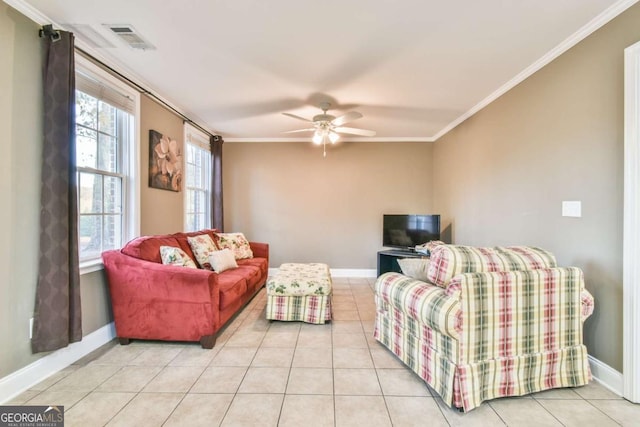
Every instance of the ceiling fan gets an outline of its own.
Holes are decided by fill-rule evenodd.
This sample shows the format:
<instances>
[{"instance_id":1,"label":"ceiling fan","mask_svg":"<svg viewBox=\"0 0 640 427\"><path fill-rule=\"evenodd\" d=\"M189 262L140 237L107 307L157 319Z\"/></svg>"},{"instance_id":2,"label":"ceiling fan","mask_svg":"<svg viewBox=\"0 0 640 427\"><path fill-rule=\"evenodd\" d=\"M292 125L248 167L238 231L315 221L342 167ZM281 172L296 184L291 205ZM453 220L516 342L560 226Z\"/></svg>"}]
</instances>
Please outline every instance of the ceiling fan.
<instances>
[{"instance_id":1,"label":"ceiling fan","mask_svg":"<svg viewBox=\"0 0 640 427\"><path fill-rule=\"evenodd\" d=\"M323 113L316 115L311 119L307 119L290 113L281 113L284 115L312 124L312 127L284 132L285 133L314 132L312 140L317 145L323 144L324 150L324 155L326 158L326 145L327 141L334 145L339 139L341 134L347 134L363 136L375 136L377 132L370 130L347 127L342 126L342 125L363 117L361 113L354 111L350 111L341 116L337 117L326 113L331 107L331 103L327 102L321 102L319 106Z\"/></svg>"}]
</instances>

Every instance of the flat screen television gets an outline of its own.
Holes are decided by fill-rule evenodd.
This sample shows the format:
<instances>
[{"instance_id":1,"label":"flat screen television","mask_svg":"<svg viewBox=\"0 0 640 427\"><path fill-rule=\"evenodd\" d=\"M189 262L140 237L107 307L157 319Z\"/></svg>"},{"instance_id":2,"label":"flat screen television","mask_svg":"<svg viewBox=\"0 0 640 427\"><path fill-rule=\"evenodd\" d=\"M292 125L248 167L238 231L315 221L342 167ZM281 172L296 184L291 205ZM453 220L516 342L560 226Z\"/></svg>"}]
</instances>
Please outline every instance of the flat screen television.
<instances>
[{"instance_id":1,"label":"flat screen television","mask_svg":"<svg viewBox=\"0 0 640 427\"><path fill-rule=\"evenodd\" d=\"M383 214L383 246L404 249L413 249L416 245L420 245L428 242L432 240L440 240L440 215L415 215Z\"/></svg>"}]
</instances>

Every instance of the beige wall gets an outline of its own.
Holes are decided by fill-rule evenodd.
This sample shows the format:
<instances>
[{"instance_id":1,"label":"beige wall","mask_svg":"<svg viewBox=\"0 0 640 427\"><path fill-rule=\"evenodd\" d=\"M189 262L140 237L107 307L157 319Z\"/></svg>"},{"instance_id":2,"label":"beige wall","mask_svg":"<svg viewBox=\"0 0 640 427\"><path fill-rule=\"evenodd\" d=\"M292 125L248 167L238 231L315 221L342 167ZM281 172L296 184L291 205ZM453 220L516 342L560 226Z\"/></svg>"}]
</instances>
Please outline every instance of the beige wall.
<instances>
[{"instance_id":1,"label":"beige wall","mask_svg":"<svg viewBox=\"0 0 640 427\"><path fill-rule=\"evenodd\" d=\"M0 3L0 51L3 59L0 64L0 128L6 130L0 142L3 154L0 158L0 199L5 201L5 208L0 210L0 234L2 241L0 248L0 349L0 378L35 361L44 354L32 355L29 337L29 319L33 317L37 276L39 233L40 171L42 145L42 89L40 43L37 25L3 3ZM88 334L109 323L111 319L106 287L102 271L81 276L83 334Z\"/></svg>"},{"instance_id":2,"label":"beige wall","mask_svg":"<svg viewBox=\"0 0 640 427\"><path fill-rule=\"evenodd\" d=\"M0 378L33 362L44 354L31 355L29 335L29 320L33 315L37 274L37 264L40 187L39 183L42 142L42 96L40 43L37 25L0 1L0 50L3 59L0 63L0 125L6 135L1 140L3 154L0 158L0 198L8 202L7 209L0 209L0 235L4 241L0 249L0 349ZM147 183L148 165L148 130L154 129L182 141L182 120L146 97L141 96L141 232L145 235L183 230L183 192L177 193L149 188ZM112 321L108 290L103 270L81 276L83 334L87 335Z\"/></svg>"},{"instance_id":3,"label":"beige wall","mask_svg":"<svg viewBox=\"0 0 640 427\"><path fill-rule=\"evenodd\" d=\"M622 371L622 239L623 143L623 49L640 39L640 5L636 5L436 142L434 152L435 189L434 198L436 207L451 225L455 243L479 245L520 244L540 245L553 251L561 265L575 265L584 269L586 286L595 296L596 312L585 324L585 342L591 355L618 370ZM561 216L562 200L582 200L582 218L570 218Z\"/></svg>"},{"instance_id":4,"label":"beige wall","mask_svg":"<svg viewBox=\"0 0 640 427\"><path fill-rule=\"evenodd\" d=\"M432 213L432 172L431 167L432 143L367 143L347 142L328 148L327 157L323 159L322 148L309 143L292 143L224 143L223 151L225 231L243 231L250 240L270 243L271 266L276 267L284 262L324 262L335 268L374 269L376 265L376 252L382 245L382 213Z\"/></svg>"},{"instance_id":5,"label":"beige wall","mask_svg":"<svg viewBox=\"0 0 640 427\"><path fill-rule=\"evenodd\" d=\"M39 211L39 166L42 147L41 90L41 66L39 50L38 27L3 3L0 3L0 50L3 58L0 64L0 128L4 130L4 136L1 140L3 154L0 158L0 197L4 202L4 208L0 210L0 235L2 239L0 250L0 358L0 378L38 358L30 352L29 320L33 315L38 259L37 255Z\"/></svg>"},{"instance_id":6,"label":"beige wall","mask_svg":"<svg viewBox=\"0 0 640 427\"><path fill-rule=\"evenodd\" d=\"M176 192L148 187L149 158L149 130L154 130L170 137L181 143L184 150L183 139L183 120L144 94L140 98L140 112L141 116L140 125L140 144L141 208L140 216L141 220L141 235L147 235L173 233L183 230L184 218L184 191Z\"/></svg>"}]
</instances>

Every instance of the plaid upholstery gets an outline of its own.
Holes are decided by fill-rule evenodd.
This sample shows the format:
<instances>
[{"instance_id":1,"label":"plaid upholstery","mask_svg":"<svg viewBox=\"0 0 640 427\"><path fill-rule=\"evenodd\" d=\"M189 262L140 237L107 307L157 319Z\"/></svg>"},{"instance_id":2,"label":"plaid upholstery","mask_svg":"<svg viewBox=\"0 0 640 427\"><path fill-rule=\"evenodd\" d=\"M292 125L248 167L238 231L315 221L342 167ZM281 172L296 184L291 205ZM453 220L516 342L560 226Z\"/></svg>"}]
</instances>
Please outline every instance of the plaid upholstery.
<instances>
[{"instance_id":1,"label":"plaid upholstery","mask_svg":"<svg viewBox=\"0 0 640 427\"><path fill-rule=\"evenodd\" d=\"M332 317L331 302L332 287L329 267L325 264L314 263L310 264L288 263L281 265L278 273L267 280L267 295L266 318L271 320L292 321L300 321L317 324L323 324Z\"/></svg>"},{"instance_id":2,"label":"plaid upholstery","mask_svg":"<svg viewBox=\"0 0 640 427\"><path fill-rule=\"evenodd\" d=\"M397 273L387 273L380 276L376 284L376 293L381 300L399 309L401 314L396 314L404 318L409 317L416 320L430 328L446 334L457 339L456 323L460 316L460 304L456 299L448 297L445 290L439 287L425 283Z\"/></svg>"},{"instance_id":3,"label":"plaid upholstery","mask_svg":"<svg viewBox=\"0 0 640 427\"><path fill-rule=\"evenodd\" d=\"M331 320L331 295L319 296L314 295L300 296L267 295L266 315L266 319L286 321L302 321L307 323L322 324Z\"/></svg>"},{"instance_id":4,"label":"plaid upholstery","mask_svg":"<svg viewBox=\"0 0 640 427\"><path fill-rule=\"evenodd\" d=\"M395 273L388 273L379 277L375 285L377 310L374 337L389 349L439 393L445 402L468 411L480 405L482 401L499 397L521 395L553 388L580 386L588 383L591 377L586 348L582 343L582 323L593 312L593 298L584 288L583 272L576 267L513 271L469 273L456 275L445 290ZM445 307L453 311L442 314ZM434 310L433 314L427 314L428 309Z\"/></svg>"},{"instance_id":5,"label":"plaid upholstery","mask_svg":"<svg viewBox=\"0 0 640 427\"><path fill-rule=\"evenodd\" d=\"M374 338L382 343L401 359L405 364L422 378L449 403L452 399L454 375L459 353L458 341L453 338L428 327L414 319L376 295L376 301L377 311L374 328ZM397 272L388 274L400 276Z\"/></svg>"},{"instance_id":6,"label":"plaid upholstery","mask_svg":"<svg viewBox=\"0 0 640 427\"><path fill-rule=\"evenodd\" d=\"M415 337L429 347L449 360L457 363L459 355L458 340L429 327L386 302L378 297L376 297L376 303L377 309L380 313L379 319L383 319L386 321L380 324L380 329L378 337L387 337L394 333L395 338L392 342L396 343L399 347L398 350L409 355L413 355L419 348L411 343L403 341L410 337ZM413 357L409 356L408 360L417 360L417 356ZM411 365L412 363L404 362Z\"/></svg>"},{"instance_id":7,"label":"plaid upholstery","mask_svg":"<svg viewBox=\"0 0 640 427\"><path fill-rule=\"evenodd\" d=\"M461 273L486 272L513 271L529 270L545 268L552 268L557 266L556 260L553 254L540 248L522 246L483 248L455 245L439 245L434 248L431 255L428 273L428 280L439 286L447 286L451 279Z\"/></svg>"}]
</instances>

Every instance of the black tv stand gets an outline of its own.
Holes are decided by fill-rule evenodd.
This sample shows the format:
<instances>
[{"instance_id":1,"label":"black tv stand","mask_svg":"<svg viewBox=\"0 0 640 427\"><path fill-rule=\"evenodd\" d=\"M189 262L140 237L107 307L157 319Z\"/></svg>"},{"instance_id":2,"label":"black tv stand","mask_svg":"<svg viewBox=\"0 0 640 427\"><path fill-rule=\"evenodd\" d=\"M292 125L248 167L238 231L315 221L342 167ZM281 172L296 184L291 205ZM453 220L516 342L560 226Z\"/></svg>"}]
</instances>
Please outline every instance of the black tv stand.
<instances>
[{"instance_id":1,"label":"black tv stand","mask_svg":"<svg viewBox=\"0 0 640 427\"><path fill-rule=\"evenodd\" d=\"M377 276L387 272L401 272L400 266L398 264L397 260L404 258L429 258L425 254L414 251L416 250L406 248L408 249L388 249L377 252Z\"/></svg>"}]
</instances>

